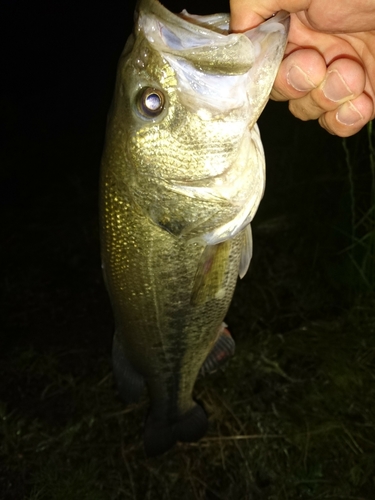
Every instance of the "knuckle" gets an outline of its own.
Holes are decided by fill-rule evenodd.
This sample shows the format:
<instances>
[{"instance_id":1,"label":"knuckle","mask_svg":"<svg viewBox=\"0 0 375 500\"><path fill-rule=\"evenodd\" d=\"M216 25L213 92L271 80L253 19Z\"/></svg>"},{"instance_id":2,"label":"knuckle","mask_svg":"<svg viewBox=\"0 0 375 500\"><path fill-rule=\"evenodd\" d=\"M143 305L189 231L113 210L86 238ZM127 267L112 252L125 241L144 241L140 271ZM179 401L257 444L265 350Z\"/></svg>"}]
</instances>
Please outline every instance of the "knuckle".
<instances>
[{"instance_id":1,"label":"knuckle","mask_svg":"<svg viewBox=\"0 0 375 500\"><path fill-rule=\"evenodd\" d=\"M289 103L289 109L293 115L302 120L305 121L311 120L319 118L322 114L322 110L312 99L300 98L302 99L291 100Z\"/></svg>"}]
</instances>

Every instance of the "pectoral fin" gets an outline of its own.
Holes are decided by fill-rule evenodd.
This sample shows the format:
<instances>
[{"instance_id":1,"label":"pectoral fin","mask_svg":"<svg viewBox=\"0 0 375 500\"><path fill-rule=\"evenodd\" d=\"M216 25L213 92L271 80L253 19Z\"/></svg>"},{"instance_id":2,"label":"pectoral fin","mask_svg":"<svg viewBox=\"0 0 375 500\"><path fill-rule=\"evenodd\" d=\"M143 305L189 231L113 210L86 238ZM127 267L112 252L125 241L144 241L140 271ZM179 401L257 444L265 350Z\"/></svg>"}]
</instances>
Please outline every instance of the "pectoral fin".
<instances>
[{"instance_id":1,"label":"pectoral fin","mask_svg":"<svg viewBox=\"0 0 375 500\"><path fill-rule=\"evenodd\" d=\"M242 279L247 272L250 264L253 252L252 237L251 227L249 223L243 231L243 236L244 238L241 250L241 254L239 272L239 277Z\"/></svg>"},{"instance_id":2,"label":"pectoral fin","mask_svg":"<svg viewBox=\"0 0 375 500\"><path fill-rule=\"evenodd\" d=\"M193 287L191 298L191 304L196 305L201 304L215 297L220 298L220 294L223 293L223 289L224 285L231 247L231 241L225 241L213 246L210 245L206 246L199 261Z\"/></svg>"}]
</instances>

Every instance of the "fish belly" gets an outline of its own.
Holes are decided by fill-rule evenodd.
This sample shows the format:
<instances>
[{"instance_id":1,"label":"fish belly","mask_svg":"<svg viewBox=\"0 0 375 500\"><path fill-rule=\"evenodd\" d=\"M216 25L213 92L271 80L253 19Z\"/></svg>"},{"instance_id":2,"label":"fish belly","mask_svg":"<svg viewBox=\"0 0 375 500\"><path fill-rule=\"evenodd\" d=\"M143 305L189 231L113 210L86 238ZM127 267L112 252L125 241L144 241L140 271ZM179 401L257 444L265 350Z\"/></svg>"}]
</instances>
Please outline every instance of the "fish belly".
<instances>
[{"instance_id":1,"label":"fish belly","mask_svg":"<svg viewBox=\"0 0 375 500\"><path fill-rule=\"evenodd\" d=\"M238 273L243 234L241 233L225 244L227 248L225 252L214 254L218 271L206 287L204 272L202 284L196 294L197 276L205 248L201 243L172 235L152 222L145 216L136 212L125 194L109 175L102 184L102 249L104 273L114 312L116 331L114 345L114 358L115 372L121 392L128 402L136 400L144 382L148 390L151 402L149 421L151 428L157 428L174 426L197 408L192 398L193 387L199 371L214 343L232 297ZM192 436L188 433L186 440L190 441ZM209 261L208 277L212 266Z\"/></svg>"}]
</instances>

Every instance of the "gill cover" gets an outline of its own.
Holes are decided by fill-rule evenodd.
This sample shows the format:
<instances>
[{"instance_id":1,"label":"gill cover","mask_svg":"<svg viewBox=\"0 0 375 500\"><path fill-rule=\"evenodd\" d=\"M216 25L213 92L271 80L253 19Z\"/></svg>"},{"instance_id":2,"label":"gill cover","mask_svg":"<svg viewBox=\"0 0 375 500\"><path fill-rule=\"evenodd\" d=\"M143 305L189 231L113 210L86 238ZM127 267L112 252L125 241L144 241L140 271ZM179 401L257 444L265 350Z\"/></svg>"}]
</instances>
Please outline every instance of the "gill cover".
<instances>
[{"instance_id":1,"label":"gill cover","mask_svg":"<svg viewBox=\"0 0 375 500\"><path fill-rule=\"evenodd\" d=\"M229 218L201 235L206 245L216 245L236 235L250 223L263 196L265 181L265 167L264 154L256 121L267 102L285 48L289 23L288 14L282 11L258 27L244 33L228 34L229 15L193 16L184 11L180 16L171 13L158 2L141 0L138 6L137 30L141 31L151 45L168 63L174 70L178 84L176 90L180 103L208 126L220 120L224 128L228 115L233 120L233 112L238 112L243 123L242 139L238 141L238 159L217 174L217 165L206 166L213 173L200 179L182 179L170 177L164 180L168 190L185 197L232 205L233 211ZM247 268L246 262L242 267Z\"/></svg>"}]
</instances>

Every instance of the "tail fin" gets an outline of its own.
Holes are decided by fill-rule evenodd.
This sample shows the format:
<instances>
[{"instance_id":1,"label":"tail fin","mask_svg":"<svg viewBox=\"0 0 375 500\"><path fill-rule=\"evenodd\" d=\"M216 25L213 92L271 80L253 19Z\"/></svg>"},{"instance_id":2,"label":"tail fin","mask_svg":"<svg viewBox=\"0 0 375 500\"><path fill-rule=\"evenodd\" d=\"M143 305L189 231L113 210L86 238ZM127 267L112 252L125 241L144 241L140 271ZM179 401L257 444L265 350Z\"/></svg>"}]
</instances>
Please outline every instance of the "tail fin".
<instances>
[{"instance_id":1,"label":"tail fin","mask_svg":"<svg viewBox=\"0 0 375 500\"><path fill-rule=\"evenodd\" d=\"M179 441L184 442L195 442L201 439L207 431L208 425L208 421L207 416L203 408L196 403L195 406L183 415L175 422L157 421L153 418L151 413L147 420L144 439L144 443L146 454L150 457L160 455L167 451Z\"/></svg>"},{"instance_id":2,"label":"tail fin","mask_svg":"<svg viewBox=\"0 0 375 500\"><path fill-rule=\"evenodd\" d=\"M139 401L145 386L143 377L135 370L127 358L122 345L118 338L117 333L115 332L112 349L112 362L114 375L121 399L127 404L135 403Z\"/></svg>"}]
</instances>

